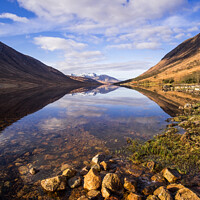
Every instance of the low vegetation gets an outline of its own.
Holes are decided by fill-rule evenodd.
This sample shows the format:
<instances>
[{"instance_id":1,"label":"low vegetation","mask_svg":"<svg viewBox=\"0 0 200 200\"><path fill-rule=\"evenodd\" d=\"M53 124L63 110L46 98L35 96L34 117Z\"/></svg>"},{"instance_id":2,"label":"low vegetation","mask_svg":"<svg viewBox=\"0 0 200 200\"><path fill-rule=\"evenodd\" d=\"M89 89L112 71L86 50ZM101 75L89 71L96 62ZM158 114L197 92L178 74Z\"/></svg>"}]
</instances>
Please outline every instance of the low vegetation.
<instances>
[{"instance_id":1,"label":"low vegetation","mask_svg":"<svg viewBox=\"0 0 200 200\"><path fill-rule=\"evenodd\" d=\"M148 141L144 143L136 140L132 140L128 150L132 152L132 156L129 158L135 163L140 163L145 164L150 161L154 161L156 164L155 170L159 170L165 167L172 167L176 168L179 172L184 173L195 173L199 172L200 168L200 134L200 104L191 105L189 103L183 110L184 114L171 119L172 123L168 125L168 127L163 134L155 136L153 139ZM180 134L178 130L182 127L186 130L184 134Z\"/></svg>"}]
</instances>

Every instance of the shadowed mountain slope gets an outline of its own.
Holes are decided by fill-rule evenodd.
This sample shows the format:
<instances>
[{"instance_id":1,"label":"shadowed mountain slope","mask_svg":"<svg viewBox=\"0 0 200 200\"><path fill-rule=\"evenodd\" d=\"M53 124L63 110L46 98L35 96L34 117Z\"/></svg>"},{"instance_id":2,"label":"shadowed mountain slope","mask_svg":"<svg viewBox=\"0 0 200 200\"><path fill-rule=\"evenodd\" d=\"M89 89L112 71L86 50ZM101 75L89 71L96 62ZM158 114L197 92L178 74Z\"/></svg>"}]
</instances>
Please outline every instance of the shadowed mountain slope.
<instances>
[{"instance_id":1,"label":"shadowed mountain slope","mask_svg":"<svg viewBox=\"0 0 200 200\"><path fill-rule=\"evenodd\" d=\"M17 87L22 86L27 87L31 87L39 85L56 85L54 84L63 85L68 85L72 86L72 85L97 84L94 80L80 78L80 81L77 76L76 80L70 78L59 71L53 68L48 66L37 60L31 57L18 52L6 45L0 42L0 79L1 87Z\"/></svg>"}]
</instances>

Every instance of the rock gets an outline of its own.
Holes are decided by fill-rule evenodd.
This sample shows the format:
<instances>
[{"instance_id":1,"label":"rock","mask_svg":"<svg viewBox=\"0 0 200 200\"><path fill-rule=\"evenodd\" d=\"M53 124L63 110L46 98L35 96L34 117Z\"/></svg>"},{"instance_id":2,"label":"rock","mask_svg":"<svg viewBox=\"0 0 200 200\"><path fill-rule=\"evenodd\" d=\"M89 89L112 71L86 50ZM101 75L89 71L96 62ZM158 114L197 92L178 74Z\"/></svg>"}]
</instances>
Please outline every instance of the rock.
<instances>
[{"instance_id":1,"label":"rock","mask_svg":"<svg viewBox=\"0 0 200 200\"><path fill-rule=\"evenodd\" d=\"M173 169L166 168L162 170L162 174L164 177L165 178L171 183L172 183L181 178L181 176L178 172L177 170Z\"/></svg>"},{"instance_id":2,"label":"rock","mask_svg":"<svg viewBox=\"0 0 200 200\"><path fill-rule=\"evenodd\" d=\"M68 180L68 184L70 188L75 188L81 185L82 180L80 176L76 176L74 177L73 177Z\"/></svg>"},{"instance_id":3,"label":"rock","mask_svg":"<svg viewBox=\"0 0 200 200\"><path fill-rule=\"evenodd\" d=\"M158 173L151 177L151 180L157 182L162 182L160 183L165 182L165 179L161 173Z\"/></svg>"},{"instance_id":4,"label":"rock","mask_svg":"<svg viewBox=\"0 0 200 200\"><path fill-rule=\"evenodd\" d=\"M76 200L89 200L89 198L84 195L79 198Z\"/></svg>"},{"instance_id":5,"label":"rock","mask_svg":"<svg viewBox=\"0 0 200 200\"><path fill-rule=\"evenodd\" d=\"M160 199L156 196L154 195L150 195L145 199L148 200L158 200Z\"/></svg>"},{"instance_id":6,"label":"rock","mask_svg":"<svg viewBox=\"0 0 200 200\"><path fill-rule=\"evenodd\" d=\"M74 175L78 172L73 168L67 168L69 169L65 169L62 174L63 175L67 177L68 178L72 178L70 177L76 176Z\"/></svg>"},{"instance_id":7,"label":"rock","mask_svg":"<svg viewBox=\"0 0 200 200\"><path fill-rule=\"evenodd\" d=\"M200 199L194 192L187 188L183 188L179 190L178 190L177 194L175 196L175 200L200 200Z\"/></svg>"},{"instance_id":8,"label":"rock","mask_svg":"<svg viewBox=\"0 0 200 200\"><path fill-rule=\"evenodd\" d=\"M124 178L124 188L129 191L132 192L136 192L137 185L137 181L134 179L128 178Z\"/></svg>"},{"instance_id":9,"label":"rock","mask_svg":"<svg viewBox=\"0 0 200 200\"><path fill-rule=\"evenodd\" d=\"M28 168L26 166L22 166L18 168L20 174L23 175L27 173L28 173Z\"/></svg>"},{"instance_id":10,"label":"rock","mask_svg":"<svg viewBox=\"0 0 200 200\"><path fill-rule=\"evenodd\" d=\"M94 169L100 172L101 170L101 166L98 164L96 164L92 166L91 169Z\"/></svg>"},{"instance_id":11,"label":"rock","mask_svg":"<svg viewBox=\"0 0 200 200\"><path fill-rule=\"evenodd\" d=\"M106 161L102 161L100 164L106 172L107 171L110 169L110 162Z\"/></svg>"},{"instance_id":12,"label":"rock","mask_svg":"<svg viewBox=\"0 0 200 200\"><path fill-rule=\"evenodd\" d=\"M92 158L92 162L96 164L99 164L101 162L105 159L105 155L101 154L97 154L96 156Z\"/></svg>"},{"instance_id":13,"label":"rock","mask_svg":"<svg viewBox=\"0 0 200 200\"><path fill-rule=\"evenodd\" d=\"M155 166L155 162L153 161L151 161L147 163L147 168L152 172L154 170Z\"/></svg>"},{"instance_id":14,"label":"rock","mask_svg":"<svg viewBox=\"0 0 200 200\"><path fill-rule=\"evenodd\" d=\"M184 109L191 109L192 108L192 104L188 103L187 102L184 106Z\"/></svg>"},{"instance_id":15,"label":"rock","mask_svg":"<svg viewBox=\"0 0 200 200\"><path fill-rule=\"evenodd\" d=\"M127 196L127 200L142 200L142 196L137 194L131 193Z\"/></svg>"},{"instance_id":16,"label":"rock","mask_svg":"<svg viewBox=\"0 0 200 200\"><path fill-rule=\"evenodd\" d=\"M171 193L175 193L180 189L185 188L183 185L179 184L171 184L167 186L167 188Z\"/></svg>"},{"instance_id":17,"label":"rock","mask_svg":"<svg viewBox=\"0 0 200 200\"><path fill-rule=\"evenodd\" d=\"M153 194L159 197L160 200L173 200L172 196L171 195L167 189L163 186L159 187L159 188L155 190Z\"/></svg>"},{"instance_id":18,"label":"rock","mask_svg":"<svg viewBox=\"0 0 200 200\"><path fill-rule=\"evenodd\" d=\"M111 193L107 188L103 187L102 186L101 192L103 197L106 198L110 197Z\"/></svg>"},{"instance_id":19,"label":"rock","mask_svg":"<svg viewBox=\"0 0 200 200\"><path fill-rule=\"evenodd\" d=\"M73 168L71 165L67 164L62 164L61 167L61 171L64 171L66 169Z\"/></svg>"},{"instance_id":20,"label":"rock","mask_svg":"<svg viewBox=\"0 0 200 200\"><path fill-rule=\"evenodd\" d=\"M95 200L100 198L101 196L101 192L97 190L92 190L87 193L87 197L92 200Z\"/></svg>"},{"instance_id":21,"label":"rock","mask_svg":"<svg viewBox=\"0 0 200 200\"><path fill-rule=\"evenodd\" d=\"M59 190L65 190L66 188L66 177L62 175L61 176L57 176L52 178L45 179L41 181L41 186L47 191L53 192Z\"/></svg>"},{"instance_id":22,"label":"rock","mask_svg":"<svg viewBox=\"0 0 200 200\"><path fill-rule=\"evenodd\" d=\"M30 174L33 175L37 173L37 170L35 168L31 168L29 171Z\"/></svg>"},{"instance_id":23,"label":"rock","mask_svg":"<svg viewBox=\"0 0 200 200\"><path fill-rule=\"evenodd\" d=\"M101 177L98 173L97 170L93 169L89 169L91 170L85 175L84 182L84 188L88 190L95 190L99 188L100 188L102 181L101 182Z\"/></svg>"},{"instance_id":24,"label":"rock","mask_svg":"<svg viewBox=\"0 0 200 200\"><path fill-rule=\"evenodd\" d=\"M84 176L85 175L89 172L88 171L87 166L83 168L82 168L80 172L80 175Z\"/></svg>"},{"instance_id":25,"label":"rock","mask_svg":"<svg viewBox=\"0 0 200 200\"><path fill-rule=\"evenodd\" d=\"M118 175L114 173L108 173L104 178L102 183L102 187L105 188L109 189L111 192L116 193L118 194L123 192L123 186L120 179Z\"/></svg>"}]
</instances>

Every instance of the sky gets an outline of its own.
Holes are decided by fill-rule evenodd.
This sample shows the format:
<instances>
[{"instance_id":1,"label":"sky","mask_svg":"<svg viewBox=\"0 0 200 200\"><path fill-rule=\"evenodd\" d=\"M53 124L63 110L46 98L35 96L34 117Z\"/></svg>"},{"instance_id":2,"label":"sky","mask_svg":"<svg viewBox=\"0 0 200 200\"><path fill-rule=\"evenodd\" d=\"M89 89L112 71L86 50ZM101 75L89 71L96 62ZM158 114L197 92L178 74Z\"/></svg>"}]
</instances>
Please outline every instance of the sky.
<instances>
[{"instance_id":1,"label":"sky","mask_svg":"<svg viewBox=\"0 0 200 200\"><path fill-rule=\"evenodd\" d=\"M187 39L194 36L200 32L200 0L99 0L16 0L0 0L0 41L22 53L33 57L61 71L66 74L94 73L101 74L105 74L116 77L120 80L124 80L135 77L139 75L160 61L162 57L182 42Z\"/></svg>"}]
</instances>

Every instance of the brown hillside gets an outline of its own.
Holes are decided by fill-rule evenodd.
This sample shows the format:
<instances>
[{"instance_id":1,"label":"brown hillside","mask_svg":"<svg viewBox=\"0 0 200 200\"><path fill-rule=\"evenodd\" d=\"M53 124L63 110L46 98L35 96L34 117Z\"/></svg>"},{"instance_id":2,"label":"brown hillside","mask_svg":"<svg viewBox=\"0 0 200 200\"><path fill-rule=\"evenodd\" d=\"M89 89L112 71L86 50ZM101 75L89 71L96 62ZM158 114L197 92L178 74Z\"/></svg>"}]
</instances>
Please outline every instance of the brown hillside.
<instances>
[{"instance_id":1,"label":"brown hillside","mask_svg":"<svg viewBox=\"0 0 200 200\"><path fill-rule=\"evenodd\" d=\"M48 86L56 85L70 86L82 85L87 84L85 85L96 83L95 81L89 79L85 79L77 77L76 80L69 77L57 70L44 64L41 62L29 56L23 54L0 42L0 88L6 88L25 87L27 88L39 86Z\"/></svg>"},{"instance_id":2,"label":"brown hillside","mask_svg":"<svg viewBox=\"0 0 200 200\"><path fill-rule=\"evenodd\" d=\"M160 62L138 77L131 80L133 81L146 82L150 81L151 82L157 82L161 83L162 82L166 83L171 81L179 82L177 83L184 82L194 82L199 83L200 75L200 34L198 34L198 35L185 41L179 45L162 58Z\"/></svg>"}]
</instances>

